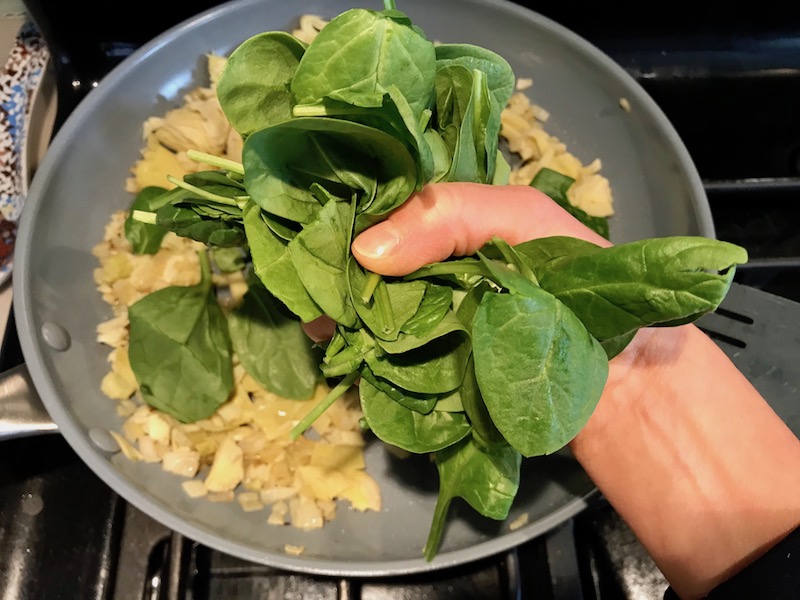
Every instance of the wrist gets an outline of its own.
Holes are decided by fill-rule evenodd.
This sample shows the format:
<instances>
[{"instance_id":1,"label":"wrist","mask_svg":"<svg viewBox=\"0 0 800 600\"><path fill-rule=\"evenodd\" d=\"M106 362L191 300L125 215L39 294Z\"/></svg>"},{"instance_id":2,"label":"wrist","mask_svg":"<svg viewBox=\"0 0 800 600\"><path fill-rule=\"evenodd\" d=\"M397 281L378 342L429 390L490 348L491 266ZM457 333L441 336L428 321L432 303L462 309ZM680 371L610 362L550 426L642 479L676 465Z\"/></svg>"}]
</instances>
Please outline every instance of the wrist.
<instances>
[{"instance_id":1,"label":"wrist","mask_svg":"<svg viewBox=\"0 0 800 600\"><path fill-rule=\"evenodd\" d=\"M574 455L618 513L629 524L677 592L687 597L700 597L772 545L800 523L800 442L716 344L694 325L677 327L642 329L627 349L611 361L607 385L592 417L570 445Z\"/></svg>"},{"instance_id":2,"label":"wrist","mask_svg":"<svg viewBox=\"0 0 800 600\"><path fill-rule=\"evenodd\" d=\"M569 444L574 454L589 461L595 453L602 454L602 446L605 435L619 435L621 418L628 419L632 415L653 407L653 399L661 405L672 401L675 397L666 393L661 385L670 383L670 370L678 371L682 355L692 343L692 338L700 332L693 326L688 325L674 328L645 328L640 330L628 346L618 355L609 362L609 374L602 396L592 416L586 425Z\"/></svg>"}]
</instances>

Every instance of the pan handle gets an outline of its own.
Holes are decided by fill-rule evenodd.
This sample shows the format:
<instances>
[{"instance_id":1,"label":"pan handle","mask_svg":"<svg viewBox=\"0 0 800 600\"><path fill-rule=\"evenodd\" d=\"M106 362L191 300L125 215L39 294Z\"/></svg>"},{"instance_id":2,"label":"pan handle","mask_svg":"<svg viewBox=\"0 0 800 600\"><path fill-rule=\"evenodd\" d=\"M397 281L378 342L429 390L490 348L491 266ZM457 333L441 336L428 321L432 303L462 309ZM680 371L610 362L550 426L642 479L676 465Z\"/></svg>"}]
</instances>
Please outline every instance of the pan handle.
<instances>
[{"instance_id":1,"label":"pan handle","mask_svg":"<svg viewBox=\"0 0 800 600\"><path fill-rule=\"evenodd\" d=\"M6 371L0 375L0 442L5 440L47 433L56 433L58 428L49 415L35 389L25 364L21 364Z\"/></svg>"}]
</instances>

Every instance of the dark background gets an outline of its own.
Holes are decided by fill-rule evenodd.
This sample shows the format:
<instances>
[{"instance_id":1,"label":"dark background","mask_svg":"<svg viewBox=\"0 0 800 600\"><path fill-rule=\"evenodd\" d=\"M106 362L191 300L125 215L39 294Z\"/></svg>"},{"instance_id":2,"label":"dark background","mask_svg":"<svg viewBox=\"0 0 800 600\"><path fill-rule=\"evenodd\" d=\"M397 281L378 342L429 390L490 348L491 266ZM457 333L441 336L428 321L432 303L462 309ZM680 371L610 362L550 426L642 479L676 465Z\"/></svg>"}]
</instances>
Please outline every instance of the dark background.
<instances>
[{"instance_id":1,"label":"dark background","mask_svg":"<svg viewBox=\"0 0 800 600\"><path fill-rule=\"evenodd\" d=\"M746 10L721 2L565 2L557 0L517 0L516 4L529 8L566 26L603 49L644 44L652 48L674 48L676 44L686 48L723 47L732 43L726 36L734 35L739 42L747 42L747 37L769 32L772 38L779 34L796 35L800 30L800 3L770 0L744 4ZM53 52L61 58L57 68L61 88L73 90L76 103L113 66L141 45L176 24L207 9L224 3L217 0L139 0L134 3L121 3L104 0L23 0ZM380 0L361 0L353 5L380 9L383 5ZM404 4L399 0L397 4L401 11Z\"/></svg>"}]
</instances>

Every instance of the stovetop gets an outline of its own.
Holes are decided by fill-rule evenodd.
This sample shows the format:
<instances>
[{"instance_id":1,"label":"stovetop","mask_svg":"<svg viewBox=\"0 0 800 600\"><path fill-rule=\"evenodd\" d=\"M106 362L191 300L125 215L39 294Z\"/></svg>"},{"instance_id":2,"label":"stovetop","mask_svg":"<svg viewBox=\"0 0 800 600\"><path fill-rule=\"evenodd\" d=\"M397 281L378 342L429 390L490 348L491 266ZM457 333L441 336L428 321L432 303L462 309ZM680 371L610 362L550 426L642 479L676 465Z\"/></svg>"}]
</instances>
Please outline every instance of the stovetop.
<instances>
[{"instance_id":1,"label":"stovetop","mask_svg":"<svg viewBox=\"0 0 800 600\"><path fill-rule=\"evenodd\" d=\"M161 526L116 495L85 466L59 435L12 440L0 444L0 598L59 598L191 600L226 598L386 599L415 598L540 598L556 600L661 599L667 582L625 524L601 496L594 497L585 511L552 531L506 553L452 569L393 579L341 579L285 572L233 558L196 543ZM539 2L533 8L579 33L606 52L642 84L672 121L694 160L706 188L718 238L746 246L752 260L737 271L737 282L800 302L800 109L800 11L777 2L759 3L759 10L743 13L706 11L689 14L664 8L665 13L643 15L637 3L613 3L578 11L558 3ZM149 38L139 30L138 39L105 40L105 70ZM0 354L2 371L22 361L12 318ZM173 23L216 2L194 3L170 15ZM76 102L96 74L88 73L76 78Z\"/></svg>"}]
</instances>

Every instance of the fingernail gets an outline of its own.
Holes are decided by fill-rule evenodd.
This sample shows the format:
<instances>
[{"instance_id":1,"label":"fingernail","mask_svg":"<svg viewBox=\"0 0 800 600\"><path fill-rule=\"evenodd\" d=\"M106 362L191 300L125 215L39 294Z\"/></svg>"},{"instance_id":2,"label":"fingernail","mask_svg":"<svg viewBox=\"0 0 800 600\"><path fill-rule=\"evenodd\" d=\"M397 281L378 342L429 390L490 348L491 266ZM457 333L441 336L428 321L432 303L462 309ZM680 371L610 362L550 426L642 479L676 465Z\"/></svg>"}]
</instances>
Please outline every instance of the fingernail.
<instances>
[{"instance_id":1,"label":"fingernail","mask_svg":"<svg viewBox=\"0 0 800 600\"><path fill-rule=\"evenodd\" d=\"M353 243L353 250L369 258L381 258L388 254L400 242L400 236L397 227L390 221L386 221L368 229L356 237Z\"/></svg>"}]
</instances>

